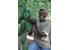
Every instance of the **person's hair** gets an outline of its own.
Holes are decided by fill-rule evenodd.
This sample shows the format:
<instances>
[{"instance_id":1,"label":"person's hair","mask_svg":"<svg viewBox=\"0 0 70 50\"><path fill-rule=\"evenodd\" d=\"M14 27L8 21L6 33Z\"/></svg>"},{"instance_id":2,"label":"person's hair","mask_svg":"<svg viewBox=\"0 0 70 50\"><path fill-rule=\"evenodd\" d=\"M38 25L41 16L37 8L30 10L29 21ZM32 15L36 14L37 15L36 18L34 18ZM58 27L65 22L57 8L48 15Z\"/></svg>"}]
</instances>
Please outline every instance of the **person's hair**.
<instances>
[{"instance_id":1,"label":"person's hair","mask_svg":"<svg viewBox=\"0 0 70 50\"><path fill-rule=\"evenodd\" d=\"M42 11L46 11L44 9L40 9L39 12Z\"/></svg>"},{"instance_id":2,"label":"person's hair","mask_svg":"<svg viewBox=\"0 0 70 50\"><path fill-rule=\"evenodd\" d=\"M39 12L40 14L40 11L45 11L46 12L46 16L47 16L47 12L44 10L46 9L40 9Z\"/></svg>"}]
</instances>

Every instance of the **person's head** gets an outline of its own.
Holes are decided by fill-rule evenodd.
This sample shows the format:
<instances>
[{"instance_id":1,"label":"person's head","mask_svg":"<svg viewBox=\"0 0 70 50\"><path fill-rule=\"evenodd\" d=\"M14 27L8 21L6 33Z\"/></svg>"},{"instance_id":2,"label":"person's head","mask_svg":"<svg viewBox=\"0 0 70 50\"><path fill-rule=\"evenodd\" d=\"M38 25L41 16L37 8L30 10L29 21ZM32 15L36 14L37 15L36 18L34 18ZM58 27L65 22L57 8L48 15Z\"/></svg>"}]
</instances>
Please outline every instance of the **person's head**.
<instances>
[{"instance_id":1,"label":"person's head","mask_svg":"<svg viewBox=\"0 0 70 50\"><path fill-rule=\"evenodd\" d=\"M40 9L39 12L39 19L43 21L47 15L47 13L44 9Z\"/></svg>"}]
</instances>

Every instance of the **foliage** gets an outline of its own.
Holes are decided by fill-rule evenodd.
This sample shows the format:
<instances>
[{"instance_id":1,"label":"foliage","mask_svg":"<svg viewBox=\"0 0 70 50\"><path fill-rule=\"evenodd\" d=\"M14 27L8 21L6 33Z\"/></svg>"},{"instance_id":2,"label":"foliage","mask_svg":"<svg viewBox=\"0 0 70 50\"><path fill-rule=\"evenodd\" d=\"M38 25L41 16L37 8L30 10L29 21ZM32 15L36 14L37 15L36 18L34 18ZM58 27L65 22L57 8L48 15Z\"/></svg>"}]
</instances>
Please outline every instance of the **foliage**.
<instances>
[{"instance_id":1,"label":"foliage","mask_svg":"<svg viewBox=\"0 0 70 50\"><path fill-rule=\"evenodd\" d=\"M38 11L41 9L39 8L44 8L48 13L48 17L50 17L51 13L51 1L49 0L27 0L26 4L25 5L24 0L18 0L18 19L19 17L21 21L22 20L21 17L26 16L27 12L25 11L29 10L30 11L33 18L38 19ZM25 15L25 13L26 13L26 14ZM23 16L23 14L24 14L24 15Z\"/></svg>"}]
</instances>

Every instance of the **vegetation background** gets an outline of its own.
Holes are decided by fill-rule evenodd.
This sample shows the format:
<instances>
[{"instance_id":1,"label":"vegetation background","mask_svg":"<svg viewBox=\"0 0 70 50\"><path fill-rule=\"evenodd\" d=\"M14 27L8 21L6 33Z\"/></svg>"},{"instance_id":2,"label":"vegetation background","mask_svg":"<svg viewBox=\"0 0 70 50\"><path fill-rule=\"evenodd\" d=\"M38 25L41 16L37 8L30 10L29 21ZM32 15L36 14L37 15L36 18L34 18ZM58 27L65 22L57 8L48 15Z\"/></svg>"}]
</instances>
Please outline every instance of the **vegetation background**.
<instances>
[{"instance_id":1,"label":"vegetation background","mask_svg":"<svg viewBox=\"0 0 70 50\"><path fill-rule=\"evenodd\" d=\"M48 19L51 19L51 0L18 0L18 17L21 21L20 17L21 18L23 15L26 19L27 14L27 10L29 10L31 14L34 19L38 19L38 10L39 12L40 8L44 8L48 13ZM26 14L25 15L25 13L26 13Z\"/></svg>"}]
</instances>

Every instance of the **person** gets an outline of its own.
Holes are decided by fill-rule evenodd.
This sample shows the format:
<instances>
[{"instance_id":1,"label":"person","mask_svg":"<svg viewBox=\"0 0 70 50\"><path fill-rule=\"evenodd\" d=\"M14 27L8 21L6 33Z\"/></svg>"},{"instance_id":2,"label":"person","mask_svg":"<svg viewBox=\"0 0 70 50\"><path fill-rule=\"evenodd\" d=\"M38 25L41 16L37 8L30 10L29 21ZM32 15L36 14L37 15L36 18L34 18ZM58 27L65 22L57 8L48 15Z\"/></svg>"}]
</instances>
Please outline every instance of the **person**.
<instances>
[{"instance_id":1,"label":"person","mask_svg":"<svg viewBox=\"0 0 70 50\"><path fill-rule=\"evenodd\" d=\"M40 9L39 12L39 21L35 22L37 21L31 19L30 17L29 19L30 23L34 26L34 41L31 42L28 47L28 50L51 50L51 24L50 20L46 19L48 20L44 19L47 17L47 13L44 9Z\"/></svg>"}]
</instances>

